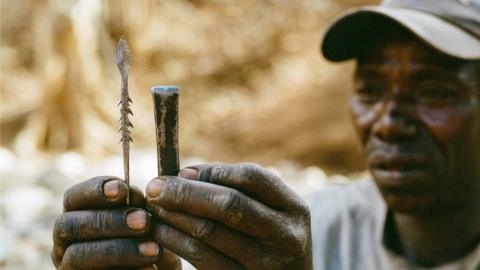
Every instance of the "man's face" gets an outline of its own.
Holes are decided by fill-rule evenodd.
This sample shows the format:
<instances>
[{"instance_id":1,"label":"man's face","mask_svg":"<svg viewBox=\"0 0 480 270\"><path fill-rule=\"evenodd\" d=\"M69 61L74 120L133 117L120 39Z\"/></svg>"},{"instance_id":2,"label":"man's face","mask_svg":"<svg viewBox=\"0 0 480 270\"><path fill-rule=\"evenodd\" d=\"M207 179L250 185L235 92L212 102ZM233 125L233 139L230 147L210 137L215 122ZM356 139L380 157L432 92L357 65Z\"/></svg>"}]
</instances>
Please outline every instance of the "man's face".
<instances>
[{"instance_id":1,"label":"man's face","mask_svg":"<svg viewBox=\"0 0 480 270\"><path fill-rule=\"evenodd\" d=\"M411 214L426 214L433 215L455 210L466 205L480 204L480 125L479 75L474 62L458 61L443 56L413 38L403 37L390 42L380 42L358 61L355 79L355 90L351 98L351 109L355 125L362 142L367 165L388 206L395 211Z\"/></svg>"}]
</instances>

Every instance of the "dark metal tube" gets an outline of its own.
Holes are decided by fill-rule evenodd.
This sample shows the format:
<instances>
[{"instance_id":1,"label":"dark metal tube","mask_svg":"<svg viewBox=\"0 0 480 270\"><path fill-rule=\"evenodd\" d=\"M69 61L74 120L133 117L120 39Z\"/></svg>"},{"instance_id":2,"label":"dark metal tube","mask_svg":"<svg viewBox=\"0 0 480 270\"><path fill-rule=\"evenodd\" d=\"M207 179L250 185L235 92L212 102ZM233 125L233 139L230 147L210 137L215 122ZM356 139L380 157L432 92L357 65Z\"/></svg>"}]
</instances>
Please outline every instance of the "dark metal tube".
<instances>
[{"instance_id":1,"label":"dark metal tube","mask_svg":"<svg viewBox=\"0 0 480 270\"><path fill-rule=\"evenodd\" d=\"M176 176L179 171L179 156L178 133L178 116L179 88L175 86L155 86L151 88L154 103L155 121L157 149L158 174L159 176L164 175Z\"/></svg>"}]
</instances>

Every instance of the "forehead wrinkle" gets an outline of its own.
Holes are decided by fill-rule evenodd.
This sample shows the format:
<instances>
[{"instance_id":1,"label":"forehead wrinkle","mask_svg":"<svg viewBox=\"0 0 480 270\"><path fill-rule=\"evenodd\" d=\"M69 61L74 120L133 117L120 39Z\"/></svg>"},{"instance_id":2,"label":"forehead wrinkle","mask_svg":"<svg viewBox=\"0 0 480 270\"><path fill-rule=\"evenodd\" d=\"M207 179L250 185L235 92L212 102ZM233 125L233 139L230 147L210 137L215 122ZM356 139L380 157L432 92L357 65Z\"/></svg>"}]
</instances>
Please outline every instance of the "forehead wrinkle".
<instances>
[{"instance_id":1,"label":"forehead wrinkle","mask_svg":"<svg viewBox=\"0 0 480 270\"><path fill-rule=\"evenodd\" d=\"M415 50L412 50L411 42L398 41L400 42L383 42L372 48L367 57L359 61L357 78L366 76L367 75L375 75L380 76L396 84L400 83L400 79L407 74L408 70L411 69L412 61L412 55Z\"/></svg>"},{"instance_id":2,"label":"forehead wrinkle","mask_svg":"<svg viewBox=\"0 0 480 270\"><path fill-rule=\"evenodd\" d=\"M370 73L377 74L381 76L387 76L393 79L403 77L407 78L410 74L414 75L415 73L429 71L433 74L444 75L459 73L463 66L461 61L441 55L417 40L413 39L407 40L385 41L376 45L366 56L358 61L357 68L356 77L363 76Z\"/></svg>"},{"instance_id":3,"label":"forehead wrinkle","mask_svg":"<svg viewBox=\"0 0 480 270\"><path fill-rule=\"evenodd\" d=\"M395 43L387 44L381 48L381 51L379 60L376 64L382 69L416 69L432 61L427 52L421 47L417 46L416 42L409 42L407 43Z\"/></svg>"}]
</instances>

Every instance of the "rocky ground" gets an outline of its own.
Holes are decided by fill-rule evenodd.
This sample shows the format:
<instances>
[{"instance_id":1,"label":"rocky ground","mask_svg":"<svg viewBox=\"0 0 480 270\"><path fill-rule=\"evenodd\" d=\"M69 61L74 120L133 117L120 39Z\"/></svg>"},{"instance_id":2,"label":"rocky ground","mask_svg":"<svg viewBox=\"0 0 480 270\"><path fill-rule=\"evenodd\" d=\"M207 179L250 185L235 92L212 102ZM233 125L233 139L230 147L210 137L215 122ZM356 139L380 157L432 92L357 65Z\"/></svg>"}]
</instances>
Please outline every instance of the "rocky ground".
<instances>
[{"instance_id":1,"label":"rocky ground","mask_svg":"<svg viewBox=\"0 0 480 270\"><path fill-rule=\"evenodd\" d=\"M34 268L38 270L54 269L49 256L52 244L51 230L55 219L62 211L62 197L65 190L74 184L97 175L114 175L121 176L123 171L121 156L113 156L100 160L88 160L76 153L72 152L53 156L49 155L37 155L33 157L19 157L4 148L0 148L1 195L0 200L1 212L0 237L0 268L7 270L21 270ZM290 162L280 162L275 166L269 168L286 180L298 192L303 195L321 188L325 182L334 178L340 179L345 177L339 176L333 176L327 177L323 171L317 167L301 168ZM132 181L135 185L144 188L147 182L156 175L156 166L155 151L133 151L131 165ZM183 166L198 163L205 162L200 158L183 159Z\"/></svg>"}]
</instances>

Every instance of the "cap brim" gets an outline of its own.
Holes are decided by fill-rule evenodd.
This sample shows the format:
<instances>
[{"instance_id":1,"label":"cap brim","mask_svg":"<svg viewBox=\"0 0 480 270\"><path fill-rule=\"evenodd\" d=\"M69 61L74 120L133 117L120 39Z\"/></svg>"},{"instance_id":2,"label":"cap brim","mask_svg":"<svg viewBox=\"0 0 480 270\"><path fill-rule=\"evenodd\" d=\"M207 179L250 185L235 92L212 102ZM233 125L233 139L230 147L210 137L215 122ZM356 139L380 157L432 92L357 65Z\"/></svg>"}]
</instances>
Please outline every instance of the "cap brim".
<instances>
[{"instance_id":1,"label":"cap brim","mask_svg":"<svg viewBox=\"0 0 480 270\"><path fill-rule=\"evenodd\" d=\"M324 56L329 60L336 62L356 58L360 52L359 48L367 45L368 41L378 30L380 25L387 23L391 23L396 24L409 31L429 45L440 52L453 57L468 60L473 60L480 59L480 40L462 29L434 15L425 12L402 8L382 7L371 6L359 8L348 11L331 24L325 34L321 46L321 50Z\"/></svg>"}]
</instances>

